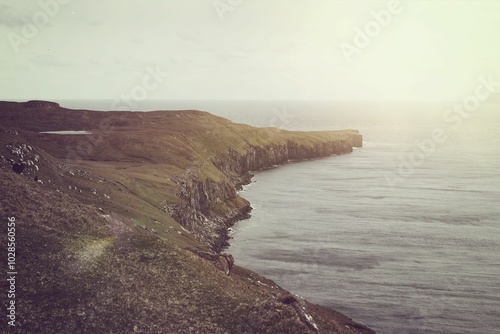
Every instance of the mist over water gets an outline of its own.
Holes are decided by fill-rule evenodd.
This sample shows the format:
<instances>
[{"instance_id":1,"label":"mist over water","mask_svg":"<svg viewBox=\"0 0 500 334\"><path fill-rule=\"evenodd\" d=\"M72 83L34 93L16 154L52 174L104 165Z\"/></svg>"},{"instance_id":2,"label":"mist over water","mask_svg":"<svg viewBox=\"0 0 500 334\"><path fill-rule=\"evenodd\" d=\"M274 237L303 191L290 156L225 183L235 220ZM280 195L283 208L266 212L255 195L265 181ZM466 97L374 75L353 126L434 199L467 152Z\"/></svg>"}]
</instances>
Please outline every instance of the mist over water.
<instances>
[{"instance_id":1,"label":"mist over water","mask_svg":"<svg viewBox=\"0 0 500 334\"><path fill-rule=\"evenodd\" d=\"M332 307L383 334L424 333L494 333L498 331L500 315L500 140L500 105L483 104L467 118L444 119L445 113L453 104L404 104L267 101L148 101L141 104L140 110L193 109L204 110L239 122L257 126L271 126L294 130L311 130L358 129L364 138L364 147L346 155L290 164L255 174L254 182L241 195L250 201L254 209L251 219L236 223L229 251L234 256L237 264L249 268L274 280L280 285L316 303ZM109 110L113 101L75 102L60 102L65 107ZM442 140L435 142L432 133L441 128Z\"/></svg>"}]
</instances>

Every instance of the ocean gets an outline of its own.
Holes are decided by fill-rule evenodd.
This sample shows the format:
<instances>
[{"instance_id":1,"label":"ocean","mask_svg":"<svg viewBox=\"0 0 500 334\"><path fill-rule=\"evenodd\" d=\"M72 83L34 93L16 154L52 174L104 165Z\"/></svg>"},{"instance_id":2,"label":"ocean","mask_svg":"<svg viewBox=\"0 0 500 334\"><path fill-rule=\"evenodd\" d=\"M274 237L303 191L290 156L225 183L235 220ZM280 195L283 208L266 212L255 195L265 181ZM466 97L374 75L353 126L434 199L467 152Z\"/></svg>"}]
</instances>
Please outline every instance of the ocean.
<instances>
[{"instance_id":1,"label":"ocean","mask_svg":"<svg viewBox=\"0 0 500 334\"><path fill-rule=\"evenodd\" d=\"M281 286L315 303L331 307L383 334L426 333L498 333L500 325L500 140L500 105L485 102L468 114L454 112L452 102L432 103L414 103L259 101L151 101L141 105L140 110L171 109L202 109L238 122L259 126L271 126L294 130L317 130L358 129L364 138L364 146L351 154L289 164L256 173L252 183L239 193L251 202L253 209L251 218L237 223L232 232L231 246L227 251L233 255L237 264L253 270L272 279ZM92 107L87 100L80 107L109 109L109 103L97 102ZM78 103L60 101L63 106L78 107Z\"/></svg>"}]
</instances>

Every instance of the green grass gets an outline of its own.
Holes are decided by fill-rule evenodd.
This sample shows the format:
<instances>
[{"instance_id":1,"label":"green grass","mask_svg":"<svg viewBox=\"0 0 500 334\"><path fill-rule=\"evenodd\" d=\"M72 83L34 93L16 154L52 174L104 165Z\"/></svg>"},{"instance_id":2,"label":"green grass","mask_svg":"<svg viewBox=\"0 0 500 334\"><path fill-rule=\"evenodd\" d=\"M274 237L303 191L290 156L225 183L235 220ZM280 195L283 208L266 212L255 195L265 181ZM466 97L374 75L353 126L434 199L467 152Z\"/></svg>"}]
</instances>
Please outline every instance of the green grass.
<instances>
[{"instance_id":1,"label":"green grass","mask_svg":"<svg viewBox=\"0 0 500 334\"><path fill-rule=\"evenodd\" d=\"M197 256L184 248L190 246L208 251L208 247L186 231L164 211L164 204L182 204L185 199L179 197L183 182L208 181L215 192L220 185L234 183L236 175L225 175L212 164L213 159L224 157L230 149L244 156L250 148L284 144L289 140L305 146L348 138L349 132L296 133L274 129L258 129L245 125L236 124L204 112L192 111L163 111L147 113L99 112L58 109L26 109L20 104L0 103L0 150L4 156L10 157L4 146L10 142L29 143L43 158L38 176L46 182L42 185L33 181L33 175L18 175L11 171L8 163L0 160L0 220L14 215L17 220L19 278L19 325L12 333L263 333L311 333L292 307L280 302L274 297L288 292L259 285L256 281L272 283L255 273L236 266L229 277L210 262ZM68 147L75 148L85 136L52 136L37 133L50 130L95 130L103 119L109 119L116 129L103 135L103 139L81 162L65 161ZM353 325L352 321L328 309L305 303L306 307L324 333L356 333L346 328L346 324ZM219 217L248 206L247 202L239 196L210 201L207 208L209 216ZM211 233L225 226L196 225L198 231ZM18 129L20 137L4 131ZM5 295L1 296L2 305L6 305ZM358 327L358 332L371 333ZM102 208L107 215L103 215L97 208Z\"/></svg>"}]
</instances>

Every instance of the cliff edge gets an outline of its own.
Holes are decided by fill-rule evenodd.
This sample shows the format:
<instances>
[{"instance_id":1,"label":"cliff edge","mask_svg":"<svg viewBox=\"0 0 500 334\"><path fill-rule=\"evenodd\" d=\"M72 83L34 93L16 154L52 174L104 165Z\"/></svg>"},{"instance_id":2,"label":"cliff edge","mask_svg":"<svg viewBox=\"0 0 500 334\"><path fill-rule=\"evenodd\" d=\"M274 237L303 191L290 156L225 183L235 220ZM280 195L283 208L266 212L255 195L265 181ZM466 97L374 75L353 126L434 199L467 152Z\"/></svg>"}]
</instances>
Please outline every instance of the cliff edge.
<instances>
[{"instance_id":1,"label":"cliff edge","mask_svg":"<svg viewBox=\"0 0 500 334\"><path fill-rule=\"evenodd\" d=\"M313 132L298 133L271 128L261 129L234 123L202 111L104 112L66 109L44 101L33 101L26 103L0 102L0 161L1 219L15 218L18 276L16 294L19 307L16 316L17 325L11 332L77 333L134 332L153 333L374 333L367 328L332 310L313 304L284 290L273 282L234 264L232 256L220 252L227 244L227 230L234 222L247 216L250 210L249 202L238 196L238 190L250 180L253 171L293 161L351 152L353 146L360 146L362 139L357 131ZM41 133L48 131L86 131L61 134ZM7 242L7 224L3 224L3 243Z\"/></svg>"}]
</instances>

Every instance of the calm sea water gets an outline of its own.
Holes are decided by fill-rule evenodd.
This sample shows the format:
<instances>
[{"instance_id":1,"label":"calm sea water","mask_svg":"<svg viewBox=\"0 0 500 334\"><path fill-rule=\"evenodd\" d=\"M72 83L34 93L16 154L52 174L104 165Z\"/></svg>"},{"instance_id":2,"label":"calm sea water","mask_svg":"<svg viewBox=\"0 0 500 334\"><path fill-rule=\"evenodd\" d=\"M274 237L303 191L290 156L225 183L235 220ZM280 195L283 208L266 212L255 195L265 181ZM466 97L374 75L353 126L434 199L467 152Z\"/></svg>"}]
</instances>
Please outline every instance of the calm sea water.
<instances>
[{"instance_id":1,"label":"calm sea water","mask_svg":"<svg viewBox=\"0 0 500 334\"><path fill-rule=\"evenodd\" d=\"M352 154L293 164L258 173L242 195L249 200L254 208L251 219L238 223L234 231L230 249L237 262L273 279L282 286L320 304L330 306L371 327L379 333L498 333L500 324L500 159L499 106L485 105L459 124L457 119L442 119L448 105L399 106L371 109L338 110L334 106L327 112L324 106L309 110L323 110L318 113L288 106L288 117L282 117L284 127L301 129L356 128L364 135L365 146ZM434 131L442 133L438 142L431 139Z\"/></svg>"},{"instance_id":2,"label":"calm sea water","mask_svg":"<svg viewBox=\"0 0 500 334\"><path fill-rule=\"evenodd\" d=\"M203 109L236 121L258 126L273 126L296 130L357 129L364 135L364 147L348 155L291 164L257 173L252 184L241 194L251 202L254 209L251 218L236 225L229 252L233 254L237 263L269 277L285 288L305 297L311 301L334 308L383 334L424 333L498 333L500 325L500 137L500 105L485 104L466 118L447 112L451 104L312 103L283 101L254 102L180 101L172 102L150 101L140 106L142 110L167 109ZM109 110L110 102L96 102L92 106L87 100L81 107ZM77 101L62 105L78 107Z\"/></svg>"}]
</instances>

